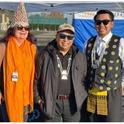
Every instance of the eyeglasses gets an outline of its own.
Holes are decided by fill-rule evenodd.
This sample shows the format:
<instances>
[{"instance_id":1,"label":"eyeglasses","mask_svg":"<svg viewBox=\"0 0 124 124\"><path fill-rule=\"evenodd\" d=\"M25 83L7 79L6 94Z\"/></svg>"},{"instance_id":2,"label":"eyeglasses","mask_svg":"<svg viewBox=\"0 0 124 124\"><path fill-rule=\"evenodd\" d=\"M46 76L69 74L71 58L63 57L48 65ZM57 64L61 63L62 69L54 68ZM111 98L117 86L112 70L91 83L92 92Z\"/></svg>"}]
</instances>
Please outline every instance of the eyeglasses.
<instances>
[{"instance_id":1,"label":"eyeglasses","mask_svg":"<svg viewBox=\"0 0 124 124\"><path fill-rule=\"evenodd\" d=\"M101 25L101 23L104 25L108 25L109 22L111 22L111 20L96 20L95 23L97 25Z\"/></svg>"},{"instance_id":2,"label":"eyeglasses","mask_svg":"<svg viewBox=\"0 0 124 124\"><path fill-rule=\"evenodd\" d=\"M62 39L68 38L66 39L70 40L73 40L74 39L74 35L71 35L59 34L59 38Z\"/></svg>"},{"instance_id":3,"label":"eyeglasses","mask_svg":"<svg viewBox=\"0 0 124 124\"><path fill-rule=\"evenodd\" d=\"M17 27L16 26L17 30L23 30L23 28L27 31L29 30L29 27Z\"/></svg>"}]
</instances>

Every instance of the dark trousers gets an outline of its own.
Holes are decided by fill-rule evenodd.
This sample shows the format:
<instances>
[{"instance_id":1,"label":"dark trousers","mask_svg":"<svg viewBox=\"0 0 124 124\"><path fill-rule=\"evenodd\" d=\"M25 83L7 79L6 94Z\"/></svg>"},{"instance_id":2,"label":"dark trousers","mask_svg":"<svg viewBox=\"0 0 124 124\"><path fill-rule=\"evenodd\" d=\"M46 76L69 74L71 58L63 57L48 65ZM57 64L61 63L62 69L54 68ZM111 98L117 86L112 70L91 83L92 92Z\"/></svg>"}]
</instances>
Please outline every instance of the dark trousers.
<instances>
[{"instance_id":1,"label":"dark trousers","mask_svg":"<svg viewBox=\"0 0 124 124\"><path fill-rule=\"evenodd\" d=\"M92 114L94 113L88 113L89 118L90 122L122 122L122 109L121 111L122 107L121 108L122 104L121 91L121 87L120 89L114 90L109 91L108 94L108 114L107 116L101 115L97 115L96 113Z\"/></svg>"},{"instance_id":2,"label":"dark trousers","mask_svg":"<svg viewBox=\"0 0 124 124\"><path fill-rule=\"evenodd\" d=\"M80 110L77 110L75 102L75 99L70 99L72 100L68 99L63 99L65 100L60 99L62 100L58 99L56 101L55 111L54 116L55 117L49 120L46 120L46 122L79 122L80 120Z\"/></svg>"},{"instance_id":3,"label":"dark trousers","mask_svg":"<svg viewBox=\"0 0 124 124\"><path fill-rule=\"evenodd\" d=\"M1 102L3 103L0 105L0 122L9 122L9 121L6 108L5 102Z\"/></svg>"}]
</instances>

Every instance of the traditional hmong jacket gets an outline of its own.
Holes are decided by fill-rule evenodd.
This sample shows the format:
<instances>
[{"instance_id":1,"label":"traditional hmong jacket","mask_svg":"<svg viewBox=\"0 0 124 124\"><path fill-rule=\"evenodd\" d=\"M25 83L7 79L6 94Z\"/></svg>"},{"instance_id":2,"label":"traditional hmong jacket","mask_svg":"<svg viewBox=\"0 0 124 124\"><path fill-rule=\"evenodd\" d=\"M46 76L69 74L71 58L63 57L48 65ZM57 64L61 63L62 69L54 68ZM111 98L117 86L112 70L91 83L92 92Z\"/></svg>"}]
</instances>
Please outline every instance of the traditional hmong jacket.
<instances>
[{"instance_id":1,"label":"traditional hmong jacket","mask_svg":"<svg viewBox=\"0 0 124 124\"><path fill-rule=\"evenodd\" d=\"M89 41L86 50L87 59L88 67L87 78L86 80L88 84L88 87L93 88L91 87L95 87L99 90L97 91L106 91L113 89L117 89L121 84L121 73L122 65L121 60L119 56L119 49L120 37L113 35L110 41L105 50L105 54L104 54L100 64L98 68L96 69L94 69L92 68L91 57L92 50L96 39L96 37L92 37Z\"/></svg>"}]
</instances>

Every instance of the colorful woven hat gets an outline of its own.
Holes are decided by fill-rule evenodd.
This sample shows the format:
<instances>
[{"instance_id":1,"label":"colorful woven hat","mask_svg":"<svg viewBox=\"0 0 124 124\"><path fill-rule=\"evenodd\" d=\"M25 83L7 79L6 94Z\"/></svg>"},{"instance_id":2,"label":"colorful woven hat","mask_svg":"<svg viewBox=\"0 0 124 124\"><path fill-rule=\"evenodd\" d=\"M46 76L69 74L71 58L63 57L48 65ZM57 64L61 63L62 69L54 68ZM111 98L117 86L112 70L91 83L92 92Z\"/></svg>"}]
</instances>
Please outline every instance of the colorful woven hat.
<instances>
[{"instance_id":1,"label":"colorful woven hat","mask_svg":"<svg viewBox=\"0 0 124 124\"><path fill-rule=\"evenodd\" d=\"M28 18L25 7L23 2L20 2L18 7L15 13L15 15L12 21L11 26L11 27L20 26L25 27L29 26L28 19Z\"/></svg>"}]
</instances>

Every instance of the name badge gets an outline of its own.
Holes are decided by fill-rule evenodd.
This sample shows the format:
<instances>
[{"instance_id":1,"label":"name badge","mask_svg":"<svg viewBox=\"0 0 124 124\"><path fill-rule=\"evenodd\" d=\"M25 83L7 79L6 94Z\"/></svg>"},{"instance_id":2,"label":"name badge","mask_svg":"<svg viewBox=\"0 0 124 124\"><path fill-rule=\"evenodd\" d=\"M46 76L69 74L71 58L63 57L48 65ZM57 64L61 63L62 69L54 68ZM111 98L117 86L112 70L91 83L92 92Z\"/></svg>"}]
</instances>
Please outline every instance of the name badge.
<instances>
[{"instance_id":1,"label":"name badge","mask_svg":"<svg viewBox=\"0 0 124 124\"><path fill-rule=\"evenodd\" d=\"M12 75L12 81L13 81L17 82L18 80L18 72L13 72Z\"/></svg>"}]
</instances>

